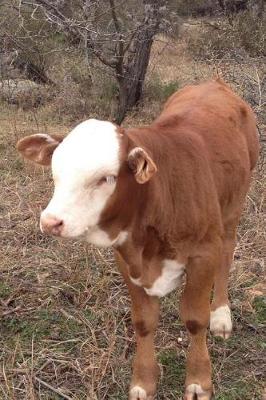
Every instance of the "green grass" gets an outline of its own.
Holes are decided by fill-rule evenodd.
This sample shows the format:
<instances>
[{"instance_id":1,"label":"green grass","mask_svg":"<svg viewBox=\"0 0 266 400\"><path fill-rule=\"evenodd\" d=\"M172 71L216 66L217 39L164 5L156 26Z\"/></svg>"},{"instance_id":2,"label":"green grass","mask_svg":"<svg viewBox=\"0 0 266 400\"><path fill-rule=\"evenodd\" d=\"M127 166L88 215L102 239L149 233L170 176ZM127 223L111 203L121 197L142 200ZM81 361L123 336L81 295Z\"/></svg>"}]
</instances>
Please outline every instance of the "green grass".
<instances>
[{"instance_id":1,"label":"green grass","mask_svg":"<svg viewBox=\"0 0 266 400\"><path fill-rule=\"evenodd\" d=\"M159 101L163 102L175 92L176 92L180 85L178 81L176 80L171 81L167 82L163 82L158 75L155 75L147 82L145 92L146 96L151 100L155 101Z\"/></svg>"},{"instance_id":2,"label":"green grass","mask_svg":"<svg viewBox=\"0 0 266 400\"><path fill-rule=\"evenodd\" d=\"M218 394L216 397L217 400L235 400L252 399L261 400L261 396L262 392L259 392L257 387L253 385L255 384L254 383L251 379L250 381L246 380L248 381L237 381L233 382L232 386L226 389L226 387L223 394Z\"/></svg>"},{"instance_id":3,"label":"green grass","mask_svg":"<svg viewBox=\"0 0 266 400\"><path fill-rule=\"evenodd\" d=\"M255 320L259 323L265 324L266 320L266 298L263 296L259 296L255 297L252 304L255 311Z\"/></svg>"},{"instance_id":4,"label":"green grass","mask_svg":"<svg viewBox=\"0 0 266 400\"><path fill-rule=\"evenodd\" d=\"M158 396L164 398L167 392L172 394L170 395L175 396L182 396L183 390L183 386L185 378L185 360L184 355L178 354L176 350L172 349L168 350L164 350L159 352L158 359L163 369L163 378L161 381L161 387L159 388L159 392ZM165 394L165 388L167 388L167 391Z\"/></svg>"},{"instance_id":5,"label":"green grass","mask_svg":"<svg viewBox=\"0 0 266 400\"><path fill-rule=\"evenodd\" d=\"M0 299L4 300L4 299L8 298L8 297L10 294L12 289L8 284L3 281L1 282L0 280Z\"/></svg>"}]
</instances>

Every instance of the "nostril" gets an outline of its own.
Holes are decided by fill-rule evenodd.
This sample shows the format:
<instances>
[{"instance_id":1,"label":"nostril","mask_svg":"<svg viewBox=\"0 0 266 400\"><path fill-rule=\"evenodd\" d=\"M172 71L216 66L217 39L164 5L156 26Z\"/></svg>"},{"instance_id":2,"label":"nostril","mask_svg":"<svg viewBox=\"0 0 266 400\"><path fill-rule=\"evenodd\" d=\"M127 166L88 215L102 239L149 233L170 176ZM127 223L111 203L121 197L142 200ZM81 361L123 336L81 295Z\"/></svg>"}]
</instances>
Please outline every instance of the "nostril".
<instances>
[{"instance_id":1,"label":"nostril","mask_svg":"<svg viewBox=\"0 0 266 400\"><path fill-rule=\"evenodd\" d=\"M55 234L57 235L61 233L63 226L63 220L56 220L56 221L54 220L52 225L51 226L51 233Z\"/></svg>"},{"instance_id":2,"label":"nostril","mask_svg":"<svg viewBox=\"0 0 266 400\"><path fill-rule=\"evenodd\" d=\"M58 227L63 226L63 220L58 220L54 225L54 227Z\"/></svg>"},{"instance_id":3,"label":"nostril","mask_svg":"<svg viewBox=\"0 0 266 400\"><path fill-rule=\"evenodd\" d=\"M51 216L43 216L41 219L41 227L42 231L49 234L58 235L62 232L63 224L64 226L64 221L55 217Z\"/></svg>"}]
</instances>

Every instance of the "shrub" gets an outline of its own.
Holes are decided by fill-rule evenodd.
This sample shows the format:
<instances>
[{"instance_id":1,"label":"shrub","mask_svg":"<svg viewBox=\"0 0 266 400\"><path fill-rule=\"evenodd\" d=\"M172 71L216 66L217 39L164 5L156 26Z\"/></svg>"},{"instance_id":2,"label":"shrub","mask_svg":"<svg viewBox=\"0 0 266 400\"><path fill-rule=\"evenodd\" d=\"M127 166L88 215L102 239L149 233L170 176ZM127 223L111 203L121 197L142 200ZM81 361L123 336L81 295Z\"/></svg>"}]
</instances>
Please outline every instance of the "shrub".
<instances>
[{"instance_id":1,"label":"shrub","mask_svg":"<svg viewBox=\"0 0 266 400\"><path fill-rule=\"evenodd\" d=\"M201 32L197 31L191 34L188 38L188 49L195 59L213 59L222 58L228 56L233 57L237 56L244 57L248 55L252 57L266 55L266 15L265 11L261 19L255 17L251 11L245 11L235 16L230 22L228 19L222 19L212 26L206 25L205 29Z\"/></svg>"},{"instance_id":2,"label":"shrub","mask_svg":"<svg viewBox=\"0 0 266 400\"><path fill-rule=\"evenodd\" d=\"M146 85L145 96L146 98L150 100L162 102L164 101L169 97L178 89L179 85L178 81L176 80L167 82L163 82L159 77L160 76L155 75L155 76L150 77Z\"/></svg>"},{"instance_id":3,"label":"shrub","mask_svg":"<svg viewBox=\"0 0 266 400\"><path fill-rule=\"evenodd\" d=\"M245 11L238 16L235 20L233 26L234 33L236 37L239 35L239 41L241 46L252 56L266 56L266 10L261 19L256 17L249 11Z\"/></svg>"},{"instance_id":4,"label":"shrub","mask_svg":"<svg viewBox=\"0 0 266 400\"><path fill-rule=\"evenodd\" d=\"M29 110L37 107L43 105L51 100L53 95L51 90L48 86L40 85L30 80L22 79L8 79L0 81L0 100L5 101L9 104L13 104L25 110Z\"/></svg>"},{"instance_id":5,"label":"shrub","mask_svg":"<svg viewBox=\"0 0 266 400\"><path fill-rule=\"evenodd\" d=\"M212 15L220 11L217 1L209 0L175 0L174 3L178 14L184 16L193 16Z\"/></svg>"},{"instance_id":6,"label":"shrub","mask_svg":"<svg viewBox=\"0 0 266 400\"><path fill-rule=\"evenodd\" d=\"M47 117L55 119L60 122L64 120L70 122L92 117L105 118L110 118L112 115L112 107L118 89L114 78L104 70L97 65L88 65L80 53L77 51L71 54L63 53L55 58L53 64L56 66L48 71L56 85L54 89L55 96L52 102L44 110Z\"/></svg>"}]
</instances>

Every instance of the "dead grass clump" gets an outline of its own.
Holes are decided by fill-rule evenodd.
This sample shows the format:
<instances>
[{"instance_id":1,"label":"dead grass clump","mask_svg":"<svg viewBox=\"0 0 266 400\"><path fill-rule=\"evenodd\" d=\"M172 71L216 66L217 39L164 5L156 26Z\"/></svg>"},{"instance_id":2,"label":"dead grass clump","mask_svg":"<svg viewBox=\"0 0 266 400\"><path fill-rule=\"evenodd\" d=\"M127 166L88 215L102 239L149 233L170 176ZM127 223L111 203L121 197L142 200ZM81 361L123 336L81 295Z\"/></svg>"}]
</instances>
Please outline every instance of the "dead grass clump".
<instances>
[{"instance_id":1,"label":"dead grass clump","mask_svg":"<svg viewBox=\"0 0 266 400\"><path fill-rule=\"evenodd\" d=\"M15 105L25 111L33 109L38 107L47 103L52 99L53 95L52 90L47 86L38 84L30 80L24 79L7 79L0 82L0 100L9 104Z\"/></svg>"},{"instance_id":2,"label":"dead grass clump","mask_svg":"<svg viewBox=\"0 0 266 400\"><path fill-rule=\"evenodd\" d=\"M80 119L84 117L88 112L88 106L85 100L81 94L79 84L75 83L72 79L66 76L60 83L60 87L57 88L55 96L52 102L49 103L43 110L48 119L50 116L53 120L62 121L71 121Z\"/></svg>"}]
</instances>

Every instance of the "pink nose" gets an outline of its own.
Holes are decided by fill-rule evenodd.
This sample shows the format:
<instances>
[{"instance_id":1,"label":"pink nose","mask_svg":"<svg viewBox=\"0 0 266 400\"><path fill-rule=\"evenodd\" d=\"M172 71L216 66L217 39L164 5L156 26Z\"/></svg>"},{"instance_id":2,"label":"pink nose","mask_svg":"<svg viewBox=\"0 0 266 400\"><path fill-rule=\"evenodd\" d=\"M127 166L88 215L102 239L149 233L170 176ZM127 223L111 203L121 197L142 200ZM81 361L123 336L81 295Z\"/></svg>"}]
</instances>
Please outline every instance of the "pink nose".
<instances>
[{"instance_id":1,"label":"pink nose","mask_svg":"<svg viewBox=\"0 0 266 400\"><path fill-rule=\"evenodd\" d=\"M45 233L53 235L60 236L64 225L63 220L62 220L50 215L46 215L41 217L41 221L40 226L41 224L41 230Z\"/></svg>"}]
</instances>

